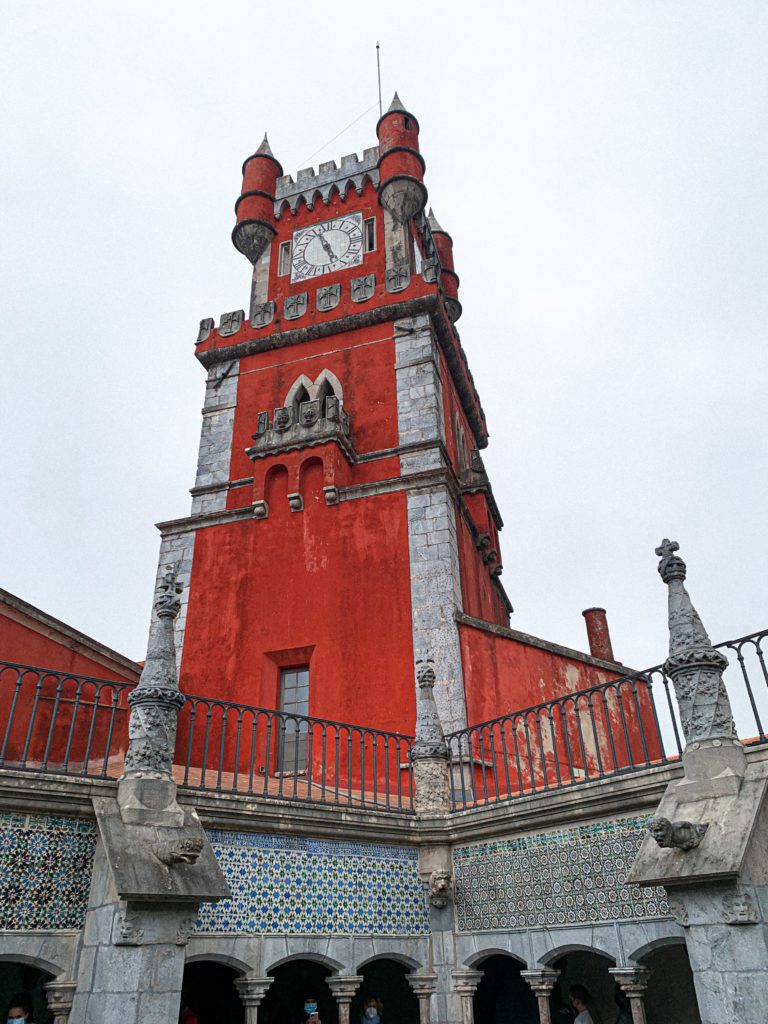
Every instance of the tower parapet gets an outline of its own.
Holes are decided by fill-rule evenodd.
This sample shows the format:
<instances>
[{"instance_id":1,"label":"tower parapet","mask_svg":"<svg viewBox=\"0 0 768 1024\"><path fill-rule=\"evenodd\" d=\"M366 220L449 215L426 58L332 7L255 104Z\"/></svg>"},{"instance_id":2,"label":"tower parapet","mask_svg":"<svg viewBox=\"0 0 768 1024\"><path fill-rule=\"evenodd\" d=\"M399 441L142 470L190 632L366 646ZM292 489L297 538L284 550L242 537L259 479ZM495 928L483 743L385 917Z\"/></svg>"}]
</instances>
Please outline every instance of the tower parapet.
<instances>
[{"instance_id":1,"label":"tower parapet","mask_svg":"<svg viewBox=\"0 0 768 1024\"><path fill-rule=\"evenodd\" d=\"M360 196L367 181L378 187L380 178L378 168L379 148L375 146L364 150L362 158L355 153L342 156L340 166L333 160L321 163L316 173L313 167L298 170L295 180L289 173L277 179L275 195L275 216L279 219L287 206L294 215L302 201L312 210L318 197L327 206L334 191L338 191L341 198L345 200L351 185Z\"/></svg>"}]
</instances>

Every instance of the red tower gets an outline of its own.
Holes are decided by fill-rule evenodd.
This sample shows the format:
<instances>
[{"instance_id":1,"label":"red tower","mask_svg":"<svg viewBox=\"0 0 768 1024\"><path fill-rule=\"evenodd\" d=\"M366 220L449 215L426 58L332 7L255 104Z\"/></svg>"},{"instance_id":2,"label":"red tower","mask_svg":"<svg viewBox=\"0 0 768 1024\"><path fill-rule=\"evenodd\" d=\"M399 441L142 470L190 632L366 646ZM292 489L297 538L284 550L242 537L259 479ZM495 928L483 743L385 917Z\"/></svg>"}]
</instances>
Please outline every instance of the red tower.
<instances>
[{"instance_id":1,"label":"red tower","mask_svg":"<svg viewBox=\"0 0 768 1024\"><path fill-rule=\"evenodd\" d=\"M605 678L599 662L508 630L509 603L500 582L499 514L479 453L488 441L485 420L455 325L460 312L450 237L424 209L427 197L416 119L396 97L377 125L379 147L285 177L266 140L245 164L233 243L254 264L250 309L202 321L195 354L208 373L198 469L190 517L162 525L161 565L176 563L185 589L177 636L183 690L235 702L409 732L415 718L414 657L434 658L438 707L446 731Z\"/></svg>"}]
</instances>

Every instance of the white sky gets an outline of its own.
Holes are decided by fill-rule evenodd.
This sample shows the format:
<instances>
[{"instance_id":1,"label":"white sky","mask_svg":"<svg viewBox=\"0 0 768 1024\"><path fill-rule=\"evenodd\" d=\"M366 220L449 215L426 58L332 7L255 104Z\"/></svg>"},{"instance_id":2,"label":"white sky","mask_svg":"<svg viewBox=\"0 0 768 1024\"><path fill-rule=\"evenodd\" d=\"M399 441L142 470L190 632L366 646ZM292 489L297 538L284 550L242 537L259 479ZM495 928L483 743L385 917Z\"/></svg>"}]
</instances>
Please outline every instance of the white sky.
<instances>
[{"instance_id":1,"label":"white sky","mask_svg":"<svg viewBox=\"0 0 768 1024\"><path fill-rule=\"evenodd\" d=\"M504 520L504 581L515 608L513 627L584 649L583 607L606 605L617 656L638 668L662 659L666 650L666 603L653 549L666 534L680 541L693 598L715 642L768 625L765 591L767 477L765 458L766 325L768 4L746 0L524 0L468 5L463 2L314 3L5 1L0 42L0 293L3 309L2 586L132 657L143 658L158 546L154 522L187 514L196 461L204 375L192 352L198 321L248 304L249 265L229 242L242 165L265 131L287 172L375 144L375 111L307 162L308 156L376 101L375 41L381 39L385 106L395 88L419 120L431 204L452 237L465 314L458 325L492 433L485 459Z\"/></svg>"}]
</instances>

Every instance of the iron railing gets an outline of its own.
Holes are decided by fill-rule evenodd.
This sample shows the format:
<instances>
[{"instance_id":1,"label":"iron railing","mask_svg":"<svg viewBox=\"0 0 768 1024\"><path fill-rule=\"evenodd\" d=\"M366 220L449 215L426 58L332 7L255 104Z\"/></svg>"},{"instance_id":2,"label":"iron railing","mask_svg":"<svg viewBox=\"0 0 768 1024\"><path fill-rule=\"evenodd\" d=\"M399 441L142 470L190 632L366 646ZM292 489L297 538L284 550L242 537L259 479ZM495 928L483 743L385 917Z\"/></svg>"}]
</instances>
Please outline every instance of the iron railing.
<instances>
[{"instance_id":1,"label":"iron railing","mask_svg":"<svg viewBox=\"0 0 768 1024\"><path fill-rule=\"evenodd\" d=\"M188 695L179 717L173 774L179 784L198 789L290 800L411 812L414 803L409 753L413 738L401 734L196 696ZM129 694L133 685L0 661L0 767L36 772L107 779L120 777L128 741Z\"/></svg>"},{"instance_id":2,"label":"iron railing","mask_svg":"<svg viewBox=\"0 0 768 1024\"><path fill-rule=\"evenodd\" d=\"M448 735L455 809L460 809L566 787L676 761L682 752L683 738L672 683L660 665L493 719ZM404 812L413 811L413 784L410 757L412 738L402 734L187 694L179 719L173 773L178 783L188 788L285 800ZM127 745L130 683L92 678L0 661L0 767L33 772L106 779L120 777ZM726 680L739 736L748 746L768 742L768 672L764 648L768 645L768 630L718 645L729 658Z\"/></svg>"},{"instance_id":3,"label":"iron railing","mask_svg":"<svg viewBox=\"0 0 768 1024\"><path fill-rule=\"evenodd\" d=\"M664 764L679 759L684 743L672 682L660 665L644 671L628 675L456 731L447 736L451 760L453 805L457 809L501 801ZM718 645L718 649L731 655L725 674L738 734L747 746L768 741L764 723L768 723L768 675L764 653L768 631L763 631Z\"/></svg>"}]
</instances>

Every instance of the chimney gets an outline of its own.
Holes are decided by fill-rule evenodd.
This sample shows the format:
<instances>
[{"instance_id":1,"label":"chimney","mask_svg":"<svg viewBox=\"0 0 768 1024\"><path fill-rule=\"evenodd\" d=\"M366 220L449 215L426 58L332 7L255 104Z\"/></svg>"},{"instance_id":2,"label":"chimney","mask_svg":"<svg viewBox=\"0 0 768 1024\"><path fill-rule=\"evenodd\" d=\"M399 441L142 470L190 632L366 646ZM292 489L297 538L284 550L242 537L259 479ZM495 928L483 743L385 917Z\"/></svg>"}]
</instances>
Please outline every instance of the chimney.
<instances>
[{"instance_id":1,"label":"chimney","mask_svg":"<svg viewBox=\"0 0 768 1024\"><path fill-rule=\"evenodd\" d=\"M597 607L593 607L582 611L586 624L590 653L593 657L610 662L615 662L607 621L605 609Z\"/></svg>"}]
</instances>

